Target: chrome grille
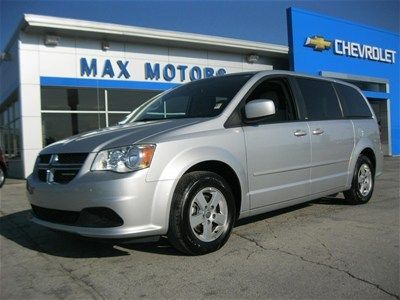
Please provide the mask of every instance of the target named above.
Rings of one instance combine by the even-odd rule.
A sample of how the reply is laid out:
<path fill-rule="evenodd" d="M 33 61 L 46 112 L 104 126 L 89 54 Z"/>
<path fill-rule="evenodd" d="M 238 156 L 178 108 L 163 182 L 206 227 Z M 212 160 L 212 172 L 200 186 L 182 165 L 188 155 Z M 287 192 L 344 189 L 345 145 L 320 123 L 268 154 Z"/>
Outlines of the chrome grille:
<path fill-rule="evenodd" d="M 38 161 L 37 170 L 38 179 L 43 182 L 54 183 L 67 184 L 77 175 L 86 159 L 88 154 L 86 153 L 62 153 L 60 154 L 47 154 L 39 155 Z"/>

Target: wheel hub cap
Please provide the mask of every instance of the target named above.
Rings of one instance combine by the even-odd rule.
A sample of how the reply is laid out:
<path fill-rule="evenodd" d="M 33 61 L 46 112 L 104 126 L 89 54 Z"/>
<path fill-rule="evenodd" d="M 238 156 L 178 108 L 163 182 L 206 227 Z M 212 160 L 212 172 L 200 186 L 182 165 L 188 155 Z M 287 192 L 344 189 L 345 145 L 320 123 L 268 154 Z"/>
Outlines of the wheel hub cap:
<path fill-rule="evenodd" d="M 362 164 L 360 167 L 358 174 L 358 189 L 361 195 L 365 197 L 366 196 L 371 192 L 373 181 L 372 173 L 370 167 L 366 164 Z"/>
<path fill-rule="evenodd" d="M 191 228 L 196 237 L 205 242 L 211 242 L 217 239 L 225 230 L 228 225 L 228 208 L 226 200 L 221 191 L 213 187 L 207 187 L 198 192 L 192 200 L 189 218 Z"/>

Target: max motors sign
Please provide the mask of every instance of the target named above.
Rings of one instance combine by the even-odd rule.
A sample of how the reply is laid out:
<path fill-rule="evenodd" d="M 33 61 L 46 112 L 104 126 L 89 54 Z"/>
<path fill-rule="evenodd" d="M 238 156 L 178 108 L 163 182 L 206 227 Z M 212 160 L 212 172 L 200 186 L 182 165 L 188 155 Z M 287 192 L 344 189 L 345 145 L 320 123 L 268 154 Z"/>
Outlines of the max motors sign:
<path fill-rule="evenodd" d="M 336 39 L 332 42 L 333 41 L 327 40 L 321 36 L 314 36 L 306 38 L 305 46 L 313 48 L 316 51 L 320 51 L 329 50 L 334 44 L 333 50 L 334 54 L 344 56 L 363 59 L 367 59 L 372 61 L 376 61 L 386 63 L 394 64 L 396 61 L 396 51 L 389 49 L 385 49 L 380 47 L 357 43 L 355 42 Z"/>
<path fill-rule="evenodd" d="M 141 74 L 134 74 L 137 76 L 144 77 L 145 80 L 149 80 L 156 81 L 163 80 L 168 82 L 173 81 L 177 81 L 184 82 L 189 80 L 191 81 L 216 76 L 220 76 L 226 74 L 226 68 L 219 68 L 192 66 L 181 64 L 175 64 L 169 63 L 165 64 L 145 62 L 141 68 Z M 80 77 L 98 77 L 106 79 L 128 79 L 132 77 L 133 73 L 131 66 L 134 64 L 129 60 L 116 60 L 106 59 L 101 62 L 94 58 L 80 57 Z M 135 69 L 136 71 L 138 66 L 137 65 Z"/>

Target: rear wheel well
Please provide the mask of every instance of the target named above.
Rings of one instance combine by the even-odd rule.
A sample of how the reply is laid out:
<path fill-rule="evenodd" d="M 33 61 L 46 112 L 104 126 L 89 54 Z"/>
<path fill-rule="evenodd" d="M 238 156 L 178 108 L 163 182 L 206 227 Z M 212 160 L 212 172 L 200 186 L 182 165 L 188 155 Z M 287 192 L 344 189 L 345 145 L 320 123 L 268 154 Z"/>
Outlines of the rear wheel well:
<path fill-rule="evenodd" d="M 233 193 L 235 198 L 236 210 L 236 217 L 237 219 L 240 213 L 241 201 L 241 187 L 240 182 L 234 170 L 227 164 L 220 161 L 204 161 L 193 166 L 186 171 L 185 174 L 195 171 L 207 171 L 215 173 L 219 175 L 225 179 L 228 183 Z"/>
<path fill-rule="evenodd" d="M 374 152 L 371 148 L 366 148 L 359 154 L 362 154 L 368 157 L 371 161 L 371 162 L 373 165 L 374 170 L 376 170 L 376 158 Z"/>

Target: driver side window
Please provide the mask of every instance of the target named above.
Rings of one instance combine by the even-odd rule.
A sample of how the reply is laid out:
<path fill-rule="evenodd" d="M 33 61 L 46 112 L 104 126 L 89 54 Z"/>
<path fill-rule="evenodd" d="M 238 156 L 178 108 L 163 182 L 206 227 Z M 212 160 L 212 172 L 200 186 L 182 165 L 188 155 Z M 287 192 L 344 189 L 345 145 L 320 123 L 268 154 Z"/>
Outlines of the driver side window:
<path fill-rule="evenodd" d="M 267 79 L 260 83 L 251 93 L 247 98 L 246 103 L 258 99 L 265 99 L 274 101 L 276 113 L 268 118 L 266 121 L 267 123 L 282 122 L 296 120 L 297 118 L 295 111 L 291 94 L 289 90 L 289 86 L 285 79 L 281 78 L 276 78 L 272 79 Z"/>

